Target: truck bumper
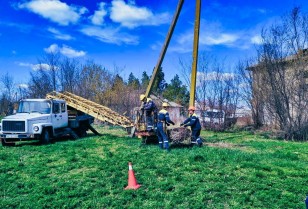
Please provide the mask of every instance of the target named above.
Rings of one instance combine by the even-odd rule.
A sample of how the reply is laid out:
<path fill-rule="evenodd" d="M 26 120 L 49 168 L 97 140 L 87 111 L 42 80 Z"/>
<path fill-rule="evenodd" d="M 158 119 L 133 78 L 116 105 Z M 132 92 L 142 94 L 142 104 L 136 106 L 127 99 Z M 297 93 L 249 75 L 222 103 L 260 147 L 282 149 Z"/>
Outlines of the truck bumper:
<path fill-rule="evenodd" d="M 22 141 L 29 140 L 37 139 L 39 138 L 38 135 L 30 134 L 2 134 L 1 133 L 0 138 L 6 142 Z"/>

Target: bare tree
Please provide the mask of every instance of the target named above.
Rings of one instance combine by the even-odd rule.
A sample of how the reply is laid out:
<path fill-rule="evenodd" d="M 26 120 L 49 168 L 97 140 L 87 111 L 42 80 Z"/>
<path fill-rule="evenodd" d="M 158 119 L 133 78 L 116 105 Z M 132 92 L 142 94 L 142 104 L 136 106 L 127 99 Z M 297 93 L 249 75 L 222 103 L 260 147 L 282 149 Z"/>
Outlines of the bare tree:
<path fill-rule="evenodd" d="M 105 104 L 104 93 L 106 91 L 110 89 L 112 84 L 112 77 L 111 73 L 100 65 L 98 65 L 91 61 L 89 61 L 84 65 L 83 64 L 82 69 L 80 73 L 78 85 L 78 89 L 79 95 L 83 97 L 102 104 Z"/>
<path fill-rule="evenodd" d="M 58 78 L 60 62 L 60 56 L 58 53 L 50 52 L 44 55 L 41 59 L 38 59 L 38 63 L 36 71 L 30 73 L 29 90 L 29 95 L 30 97 L 39 98 L 43 98 L 47 95 L 46 94 L 52 91 L 57 91 L 58 89 L 58 85 L 59 81 Z"/>
<path fill-rule="evenodd" d="M 59 74 L 59 78 L 60 88 L 62 91 L 68 91 L 72 93 L 78 93 L 78 88 L 77 90 L 80 71 L 80 66 L 77 60 L 66 58 L 62 60 L 60 64 Z"/>
<path fill-rule="evenodd" d="M 12 76 L 10 76 L 8 72 L 3 76 L 1 77 L 1 81 L 4 87 L 4 93 L 8 96 L 6 96 L 12 103 L 13 101 L 13 97 L 15 89 L 14 88 L 14 80 Z"/>
<path fill-rule="evenodd" d="M 274 118 L 277 122 L 281 130 L 285 131 L 285 137 L 288 139 L 294 138 L 303 128 L 308 121 L 307 111 L 302 111 L 308 109 L 307 86 L 305 79 L 305 72 L 307 72 L 307 55 L 306 51 L 303 47 L 307 47 L 308 33 L 308 22 L 307 15 L 302 15 L 299 8 L 296 7 L 286 16 L 282 19 L 282 23 L 274 25 L 269 28 L 262 31 L 262 39 L 263 43 L 258 51 L 259 59 L 258 70 L 262 76 L 263 84 L 260 90 L 266 94 L 264 100 L 266 110 L 271 118 Z"/>
<path fill-rule="evenodd" d="M 2 89 L 4 90 L 1 96 L 1 114 L 2 112 L 5 114 L 12 114 L 13 112 L 13 102 L 15 102 L 16 98 L 14 98 L 15 92 L 14 81 L 13 77 L 8 74 L 10 73 L 6 73 L 5 75 L 1 77 L 1 82 L 4 88 Z"/>
<path fill-rule="evenodd" d="M 29 97 L 34 98 L 45 98 L 46 94 L 52 91 L 53 89 L 52 83 L 49 75 L 44 68 L 40 68 L 40 69 L 32 73 L 31 71 L 30 75 L 30 79 L 28 84 L 29 88 L 28 89 L 29 93 Z"/>
<path fill-rule="evenodd" d="M 198 70 L 197 74 L 196 97 L 197 106 L 200 111 L 200 116 L 204 122 L 205 113 L 206 110 L 211 109 L 209 110 L 217 109 L 221 112 L 226 112 L 227 117 L 234 117 L 238 105 L 239 97 L 239 79 L 238 75 L 232 72 L 228 68 L 228 74 L 225 70 L 225 66 L 223 61 L 219 61 L 213 56 L 202 52 L 199 56 Z M 190 67 L 186 65 L 184 61 L 180 61 L 183 76 L 187 84 L 190 85 L 190 82 L 188 82 L 188 77 L 187 73 L 190 73 Z"/>
<path fill-rule="evenodd" d="M 43 58 L 38 60 L 40 66 L 40 70 L 43 69 L 45 69 L 49 78 L 50 83 L 51 81 L 52 89 L 53 91 L 57 91 L 58 85 L 58 79 L 60 64 L 60 54 L 56 52 L 52 52 L 50 51 L 43 56 Z"/>
<path fill-rule="evenodd" d="M 254 74 L 255 70 L 253 66 L 253 62 L 252 60 L 249 60 L 245 61 L 239 61 L 236 67 L 239 73 L 240 77 L 240 96 L 242 100 L 249 109 L 251 110 L 253 123 L 255 128 L 259 128 L 263 125 L 264 121 L 264 114 L 263 110 L 264 106 L 264 100 L 261 95 L 263 95 L 261 91 L 252 91 L 255 89 L 261 89 L 262 82 L 261 78 L 258 73 Z"/>

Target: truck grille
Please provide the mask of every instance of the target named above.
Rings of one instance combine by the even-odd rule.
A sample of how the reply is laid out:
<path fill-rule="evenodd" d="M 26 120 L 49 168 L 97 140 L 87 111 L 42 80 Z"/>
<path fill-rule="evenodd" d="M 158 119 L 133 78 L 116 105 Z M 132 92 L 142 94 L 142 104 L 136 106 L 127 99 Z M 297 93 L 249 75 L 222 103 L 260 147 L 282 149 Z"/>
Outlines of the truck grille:
<path fill-rule="evenodd" d="M 3 126 L 2 129 L 3 132 L 8 131 L 21 132 L 25 132 L 25 121 L 2 121 Z"/>

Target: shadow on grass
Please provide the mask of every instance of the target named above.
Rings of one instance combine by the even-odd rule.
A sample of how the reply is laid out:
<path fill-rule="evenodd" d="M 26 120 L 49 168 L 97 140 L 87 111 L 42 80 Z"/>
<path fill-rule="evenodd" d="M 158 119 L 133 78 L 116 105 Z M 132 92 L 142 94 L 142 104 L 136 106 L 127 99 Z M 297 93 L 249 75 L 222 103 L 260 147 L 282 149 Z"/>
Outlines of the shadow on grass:
<path fill-rule="evenodd" d="M 41 140 L 37 140 L 21 141 L 16 141 L 15 144 L 12 144 L 8 146 L 15 147 L 32 146 L 44 146 L 46 145 L 58 143 L 70 141 L 74 141 L 83 139 L 94 136 L 98 136 L 94 134 L 89 134 L 86 136 L 81 138 L 75 139 L 72 137 L 68 135 L 60 138 L 52 138 L 50 142 L 50 143 L 45 144 L 41 142 L 39 141 Z"/>

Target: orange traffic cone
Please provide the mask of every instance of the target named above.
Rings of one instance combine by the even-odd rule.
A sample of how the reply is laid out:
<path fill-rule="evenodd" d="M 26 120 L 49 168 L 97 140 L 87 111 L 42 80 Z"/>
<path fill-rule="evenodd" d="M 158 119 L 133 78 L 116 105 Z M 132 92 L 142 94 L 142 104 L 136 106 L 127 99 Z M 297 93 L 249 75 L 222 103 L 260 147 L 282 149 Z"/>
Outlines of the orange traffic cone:
<path fill-rule="evenodd" d="M 128 178 L 128 186 L 124 188 L 127 189 L 137 189 L 142 185 L 137 184 L 136 178 L 135 177 L 134 172 L 132 168 L 132 163 L 130 162 L 127 164 L 129 165 Z"/>

